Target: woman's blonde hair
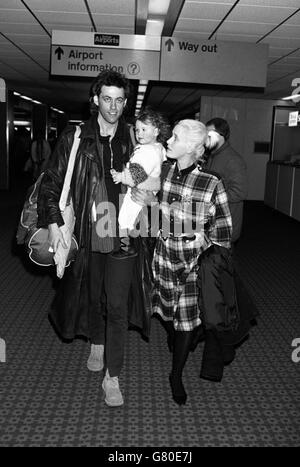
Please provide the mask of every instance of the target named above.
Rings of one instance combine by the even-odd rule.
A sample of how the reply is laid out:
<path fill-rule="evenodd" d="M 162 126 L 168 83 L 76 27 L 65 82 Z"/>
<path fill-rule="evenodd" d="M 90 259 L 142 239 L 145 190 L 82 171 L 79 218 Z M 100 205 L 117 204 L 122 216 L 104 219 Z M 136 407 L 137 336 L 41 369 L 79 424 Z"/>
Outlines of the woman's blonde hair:
<path fill-rule="evenodd" d="M 189 119 L 185 119 L 177 122 L 176 126 L 179 125 L 184 127 L 187 131 L 187 139 L 190 144 L 192 144 L 195 157 L 195 161 L 196 160 L 201 162 L 203 159 L 203 155 L 205 150 L 204 146 L 207 142 L 208 136 L 207 130 L 205 124 L 197 120 Z"/>

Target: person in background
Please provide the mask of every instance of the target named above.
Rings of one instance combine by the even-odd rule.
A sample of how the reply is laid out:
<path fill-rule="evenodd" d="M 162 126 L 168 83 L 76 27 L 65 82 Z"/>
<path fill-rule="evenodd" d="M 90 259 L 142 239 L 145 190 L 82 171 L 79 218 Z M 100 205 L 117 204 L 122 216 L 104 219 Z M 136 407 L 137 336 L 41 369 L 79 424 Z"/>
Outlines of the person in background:
<path fill-rule="evenodd" d="M 162 114 L 146 106 L 139 114 L 136 119 L 135 128 L 136 139 L 139 144 L 135 146 L 134 151 L 126 167 L 123 172 L 111 171 L 113 179 L 115 183 L 121 183 L 129 187 L 120 210 L 119 217 L 119 224 L 121 229 L 127 231 L 130 236 L 130 231 L 134 229 L 142 207 L 131 199 L 131 187 L 156 192 L 160 190 L 160 179 L 162 163 L 166 160 L 166 152 L 164 145 L 170 134 L 170 127 L 167 121 Z M 126 244 L 121 248 L 120 255 L 129 251 L 133 251 L 134 247 Z"/>
<path fill-rule="evenodd" d="M 56 132 L 55 130 L 50 130 L 48 134 L 48 141 L 50 145 L 52 151 L 54 150 L 57 139 Z"/>
<path fill-rule="evenodd" d="M 32 173 L 33 180 L 36 180 L 39 176 L 45 169 L 50 159 L 51 153 L 51 149 L 50 144 L 46 141 L 42 132 L 38 132 L 36 137 L 32 143 L 31 148 L 31 165 L 30 169 Z M 23 169 L 26 171 L 26 168 Z"/>
<path fill-rule="evenodd" d="M 227 345 L 224 347 L 226 354 L 225 360 L 227 365 L 231 363 L 235 357 L 236 349 L 247 337 L 251 327 L 255 324 L 258 311 L 252 299 L 244 285 L 241 277 L 239 273 L 239 267 L 236 252 L 236 246 L 242 232 L 244 200 L 247 198 L 248 184 L 246 163 L 239 153 L 233 149 L 229 142 L 230 134 L 230 128 L 228 122 L 221 118 L 215 117 L 206 122 L 209 137 L 206 146 L 206 162 L 203 169 L 218 174 L 222 179 L 227 193 L 233 228 L 232 237 L 232 259 L 230 267 L 227 268 L 227 282 L 231 280 L 232 286 L 236 291 L 237 300 L 239 305 L 239 324 L 234 332 L 228 334 Z M 210 371 L 210 379 L 218 381 L 220 378 L 221 370 Z M 199 334 L 199 342 L 202 338 L 201 332 Z M 222 275 L 224 280 L 225 274 Z"/>
<path fill-rule="evenodd" d="M 207 160 L 204 166 L 205 170 L 216 172 L 222 179 L 227 193 L 233 226 L 232 241 L 233 245 L 238 240 L 241 234 L 243 218 L 243 205 L 247 195 L 248 187 L 246 163 L 242 157 L 232 147 L 229 142 L 230 132 L 230 128 L 228 122 L 221 118 L 213 118 L 206 123 L 206 127 L 208 131 L 209 138 L 206 147 L 206 154 Z"/>
<path fill-rule="evenodd" d="M 123 364 L 126 334 L 128 326 L 127 315 L 127 301 L 132 278 L 135 257 L 128 257 L 121 260 L 113 254 L 119 251 L 120 241 L 117 224 L 121 186 L 114 184 L 110 170 L 123 171 L 133 149 L 127 124 L 122 116 L 130 90 L 129 80 L 123 75 L 114 71 L 102 71 L 91 85 L 91 99 L 93 113 L 90 119 L 81 126 L 80 143 L 76 158 L 71 185 L 71 193 L 76 219 L 74 233 L 80 247 L 75 260 L 66 271 L 60 284 L 50 312 L 50 318 L 56 329 L 63 338 L 72 339 L 77 335 L 86 336 L 92 345 L 87 364 L 89 371 L 101 371 L 105 366 L 106 370 L 102 385 L 105 395 L 105 401 L 108 406 L 121 406 L 125 402 L 119 384 L 119 378 Z M 65 245 L 60 229 L 63 222 L 58 204 L 74 136 L 74 127 L 67 127 L 57 142 L 50 165 L 43 178 L 38 200 L 38 226 L 49 228 L 49 243 L 55 252 L 59 243 Z M 104 217 L 111 230 L 107 231 L 100 220 Z"/>

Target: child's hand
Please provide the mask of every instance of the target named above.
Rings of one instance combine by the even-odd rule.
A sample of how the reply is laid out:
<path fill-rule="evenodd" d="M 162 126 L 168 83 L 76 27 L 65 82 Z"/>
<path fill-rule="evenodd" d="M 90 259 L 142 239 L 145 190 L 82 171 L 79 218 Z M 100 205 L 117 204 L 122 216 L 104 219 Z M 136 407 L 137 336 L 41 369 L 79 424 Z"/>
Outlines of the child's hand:
<path fill-rule="evenodd" d="M 121 178 L 122 176 L 121 172 L 117 172 L 115 169 L 111 169 L 110 172 L 112 176 L 114 183 L 117 184 L 121 182 Z"/>

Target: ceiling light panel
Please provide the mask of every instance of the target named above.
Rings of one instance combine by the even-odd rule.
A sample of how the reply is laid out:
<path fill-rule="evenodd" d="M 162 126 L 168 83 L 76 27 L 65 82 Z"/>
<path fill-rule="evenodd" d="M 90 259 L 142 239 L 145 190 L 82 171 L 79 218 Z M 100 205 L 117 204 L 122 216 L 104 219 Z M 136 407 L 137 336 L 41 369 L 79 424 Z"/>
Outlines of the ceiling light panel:
<path fill-rule="evenodd" d="M 164 25 L 164 21 L 162 19 L 158 20 L 152 20 L 148 19 L 147 22 L 146 26 L 146 30 L 145 34 L 148 35 L 156 36 L 160 36 Z"/>
<path fill-rule="evenodd" d="M 148 9 L 149 15 L 165 15 L 167 14 L 170 2 L 170 0 L 149 0 L 149 5 Z"/>

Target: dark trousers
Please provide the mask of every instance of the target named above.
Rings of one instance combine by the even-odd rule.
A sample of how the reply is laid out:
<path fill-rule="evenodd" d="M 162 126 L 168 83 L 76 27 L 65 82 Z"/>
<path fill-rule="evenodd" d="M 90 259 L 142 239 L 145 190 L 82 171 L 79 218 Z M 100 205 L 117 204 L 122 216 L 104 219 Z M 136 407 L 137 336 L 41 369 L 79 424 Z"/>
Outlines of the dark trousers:
<path fill-rule="evenodd" d="M 123 364 L 125 347 L 126 336 L 128 324 L 127 302 L 134 264 L 136 257 L 131 257 L 119 259 L 114 257 L 110 254 L 92 253 L 91 255 L 89 289 L 89 326 L 91 343 L 104 345 L 106 363 L 110 376 L 119 376 Z"/>

